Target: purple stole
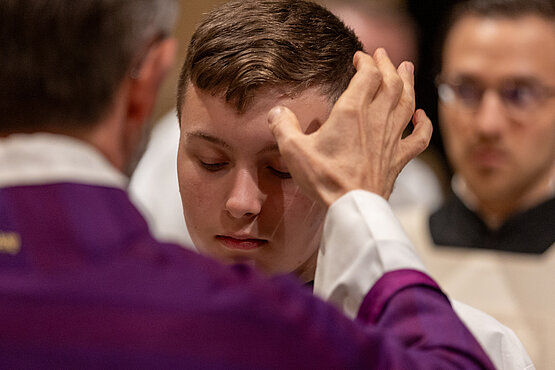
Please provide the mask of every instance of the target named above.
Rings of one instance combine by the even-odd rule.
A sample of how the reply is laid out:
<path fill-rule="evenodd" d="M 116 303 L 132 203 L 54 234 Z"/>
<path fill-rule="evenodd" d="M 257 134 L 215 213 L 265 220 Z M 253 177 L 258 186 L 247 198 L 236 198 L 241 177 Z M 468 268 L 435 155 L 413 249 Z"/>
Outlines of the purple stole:
<path fill-rule="evenodd" d="M 413 270 L 394 271 L 383 276 L 367 295 L 355 322 L 348 319 L 289 277 L 262 278 L 249 267 L 241 265 L 228 267 L 177 246 L 155 242 L 144 220 L 123 190 L 79 184 L 62 184 L 0 188 L 0 363 L 7 368 L 198 368 L 219 369 L 266 368 L 365 368 L 370 369 L 493 368 L 484 352 L 450 308 L 448 300 L 428 276 Z"/>

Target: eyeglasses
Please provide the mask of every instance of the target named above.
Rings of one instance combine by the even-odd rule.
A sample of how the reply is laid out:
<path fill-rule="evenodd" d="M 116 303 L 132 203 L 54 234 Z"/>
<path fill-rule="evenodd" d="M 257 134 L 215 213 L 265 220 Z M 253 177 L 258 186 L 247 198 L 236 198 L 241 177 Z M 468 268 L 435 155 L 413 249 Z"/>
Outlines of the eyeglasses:
<path fill-rule="evenodd" d="M 493 89 L 501 101 L 507 112 L 511 114 L 516 118 L 523 117 L 532 112 L 543 104 L 548 99 L 555 96 L 555 87 L 546 86 L 535 80 L 512 80 L 506 81 L 495 87 L 489 87 L 476 80 L 463 78 L 451 81 L 446 80 L 439 76 L 436 79 L 436 83 L 440 100 L 443 104 L 456 107 L 467 111 L 475 111 L 481 105 L 482 99 L 486 91 Z"/>

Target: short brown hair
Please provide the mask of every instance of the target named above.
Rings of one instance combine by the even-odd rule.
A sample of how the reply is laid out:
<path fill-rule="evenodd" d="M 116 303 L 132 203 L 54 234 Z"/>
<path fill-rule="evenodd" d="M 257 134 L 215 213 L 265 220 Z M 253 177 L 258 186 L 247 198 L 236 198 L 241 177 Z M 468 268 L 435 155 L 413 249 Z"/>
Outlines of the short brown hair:
<path fill-rule="evenodd" d="M 328 10 L 312 2 L 301 0 L 240 0 L 227 3 L 208 14 L 193 34 L 179 78 L 177 97 L 177 109 L 179 119 L 188 83 L 192 82 L 196 87 L 214 94 L 220 94 L 241 113 L 245 110 L 259 87 L 270 87 L 282 90 L 284 94 L 291 96 L 316 86 L 334 102 L 346 88 L 355 71 L 351 60 L 356 50 L 362 50 L 362 46 L 356 35 Z"/>
<path fill-rule="evenodd" d="M 61 130 L 85 129 L 93 126 L 110 107 L 117 87 L 148 40 L 158 33 L 169 32 L 173 26 L 177 4 L 175 0 L 0 0 L 0 132 L 35 131 L 47 128 Z"/>

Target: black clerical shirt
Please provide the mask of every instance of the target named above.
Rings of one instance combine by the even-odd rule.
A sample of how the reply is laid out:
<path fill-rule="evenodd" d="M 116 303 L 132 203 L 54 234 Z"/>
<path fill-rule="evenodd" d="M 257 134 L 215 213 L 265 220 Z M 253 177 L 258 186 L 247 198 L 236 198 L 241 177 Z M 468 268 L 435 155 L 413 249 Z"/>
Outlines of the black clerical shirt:
<path fill-rule="evenodd" d="M 458 197 L 454 196 L 448 201 L 441 208 L 430 216 L 429 221 L 430 231 L 435 244 L 444 247 L 460 247 L 486 249 L 533 254 L 543 254 L 555 241 L 555 198 L 550 199 L 532 208 L 512 216 L 499 228 L 495 230 L 491 230 L 476 213 L 467 208 Z"/>

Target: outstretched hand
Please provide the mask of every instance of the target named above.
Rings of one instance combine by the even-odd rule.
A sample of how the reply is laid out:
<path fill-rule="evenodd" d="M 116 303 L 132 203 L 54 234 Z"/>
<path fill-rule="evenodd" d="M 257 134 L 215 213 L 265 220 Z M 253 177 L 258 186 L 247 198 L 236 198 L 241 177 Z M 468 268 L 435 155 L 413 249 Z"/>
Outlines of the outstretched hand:
<path fill-rule="evenodd" d="M 316 131 L 308 135 L 302 133 L 295 114 L 285 107 L 275 107 L 269 112 L 268 119 L 270 127 L 276 139 L 282 156 L 295 181 L 307 195 L 327 206 L 349 191 L 359 189 L 367 190 L 388 199 L 396 178 L 404 166 L 427 147 L 432 133 L 432 123 L 421 109 L 415 112 L 413 64 L 404 61 L 396 70 L 383 49 L 378 49 L 373 57 L 361 52 L 354 54 L 353 63 L 357 70 L 348 87 L 335 104 L 327 121 Z M 414 131 L 405 138 L 401 137 L 412 116 Z"/>

